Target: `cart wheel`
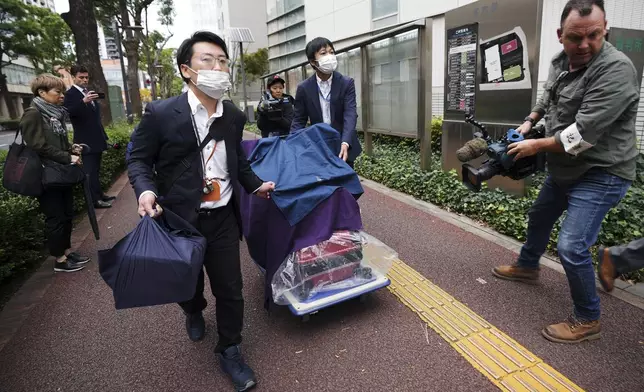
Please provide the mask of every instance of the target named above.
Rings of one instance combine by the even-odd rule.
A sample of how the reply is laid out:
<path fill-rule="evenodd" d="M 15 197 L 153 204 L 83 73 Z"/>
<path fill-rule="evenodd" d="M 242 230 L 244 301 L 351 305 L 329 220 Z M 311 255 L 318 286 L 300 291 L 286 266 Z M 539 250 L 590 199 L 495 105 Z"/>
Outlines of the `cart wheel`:
<path fill-rule="evenodd" d="M 310 315 L 308 314 L 306 314 L 301 317 L 302 322 L 305 323 L 310 321 Z"/>

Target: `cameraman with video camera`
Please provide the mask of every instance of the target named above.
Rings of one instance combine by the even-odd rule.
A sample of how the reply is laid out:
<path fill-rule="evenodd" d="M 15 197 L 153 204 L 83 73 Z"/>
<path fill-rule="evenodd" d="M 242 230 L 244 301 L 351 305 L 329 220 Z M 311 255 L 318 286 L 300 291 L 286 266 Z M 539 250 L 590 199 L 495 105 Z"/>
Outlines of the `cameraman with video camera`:
<path fill-rule="evenodd" d="M 284 136 L 289 134 L 290 129 L 294 114 L 293 103 L 294 105 L 294 98 L 288 94 L 284 94 L 285 81 L 279 75 L 275 75 L 267 84 L 267 91 L 260 102 L 258 108 L 258 120 L 257 124 L 263 138 L 271 136 Z"/>
<path fill-rule="evenodd" d="M 640 77 L 632 63 L 626 56 L 605 40 L 607 24 L 603 0 L 569 0 L 561 15 L 561 27 L 556 31 L 564 50 L 553 58 L 543 95 L 518 131 L 528 133 L 536 122 L 545 117 L 546 136 L 540 139 L 528 139 L 510 145 L 508 152 L 517 159 L 545 152 L 549 175 L 528 215 L 529 221 L 526 242 L 515 265 L 494 267 L 493 274 L 499 278 L 516 281 L 533 282 L 539 279 L 539 259 L 544 254 L 554 224 L 566 210 L 558 240 L 557 250 L 567 276 L 575 311 L 563 322 L 550 325 L 542 330 L 542 335 L 549 340 L 562 343 L 576 343 L 600 338 L 600 300 L 596 290 L 594 270 L 589 249 L 596 241 L 605 215 L 622 200 L 635 177 L 637 156 L 635 126 L 639 100 Z"/>

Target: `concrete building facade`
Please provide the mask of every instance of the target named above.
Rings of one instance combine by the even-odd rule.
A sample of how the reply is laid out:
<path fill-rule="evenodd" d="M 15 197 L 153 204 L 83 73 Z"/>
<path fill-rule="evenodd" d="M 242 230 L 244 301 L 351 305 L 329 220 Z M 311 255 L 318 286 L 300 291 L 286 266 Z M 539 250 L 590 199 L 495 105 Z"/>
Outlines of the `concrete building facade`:
<path fill-rule="evenodd" d="M 382 33 L 424 18 L 432 17 L 431 37 L 432 47 L 432 115 L 442 116 L 444 103 L 445 23 L 444 14 L 448 11 L 472 3 L 477 0 L 446 0 L 438 1 L 416 0 L 331 0 L 324 2 L 309 0 L 267 0 L 269 46 L 271 50 L 271 72 L 279 71 L 287 76 L 287 88 L 292 95 L 297 83 L 312 73 L 311 67 L 286 69 L 306 61 L 303 51 L 307 41 L 322 35 L 333 41 L 338 51 Z M 369 44 L 364 52 L 358 48 L 341 54 L 339 58 L 339 71 L 356 78 L 357 95 L 361 94 L 362 86 L 369 86 L 370 115 L 369 122 L 371 128 L 386 129 L 392 121 L 402 121 L 402 128 L 409 127 L 409 132 L 415 131 L 416 125 L 413 114 L 400 111 L 401 119 L 394 119 L 387 109 L 392 102 L 413 107 L 418 94 L 417 83 L 413 81 L 418 70 L 417 32 L 413 31 Z M 550 60 L 562 49 L 556 34 L 562 10 L 568 0 L 549 0 L 543 2 L 538 73 L 539 97 L 547 76 Z M 606 0 L 606 11 L 609 28 L 614 27 L 644 30 L 644 0 Z M 644 152 L 644 98 L 640 103 L 637 125 L 640 148 Z M 362 83 L 360 56 L 365 53 L 369 56 L 368 84 Z M 298 30 L 298 38 L 280 38 L 282 32 Z M 291 45 L 288 50 L 281 50 L 283 45 Z M 288 17 L 296 13 L 298 17 Z M 644 97 L 644 83 L 642 91 Z"/>

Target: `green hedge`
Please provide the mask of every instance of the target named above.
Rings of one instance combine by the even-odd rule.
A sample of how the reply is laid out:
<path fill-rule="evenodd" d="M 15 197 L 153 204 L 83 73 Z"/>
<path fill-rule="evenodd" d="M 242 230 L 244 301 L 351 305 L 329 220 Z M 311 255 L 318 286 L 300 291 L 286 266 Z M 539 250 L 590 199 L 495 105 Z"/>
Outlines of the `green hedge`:
<path fill-rule="evenodd" d="M 0 285 L 16 275 L 28 269 L 37 263 L 42 261 L 46 253 L 44 247 L 43 218 L 38 209 L 37 199 L 15 195 L 0 186 Z M 101 171 L 101 180 L 103 188 L 107 189 L 113 182 L 125 169 L 125 150 L 129 139 L 130 131 L 134 127 L 124 122 L 120 122 L 110 126 L 106 130 L 111 142 L 120 144 L 120 149 L 110 149 L 103 156 Z M 78 214 L 84 210 L 85 204 L 82 189 L 79 185 L 75 190 L 75 209 Z M 4 163 L 7 151 L 0 151 L 0 169 L 3 169 Z M 0 176 L 4 170 L 0 170 Z"/>
<path fill-rule="evenodd" d="M 485 189 L 479 193 L 470 192 L 462 184 L 456 171 L 446 172 L 442 170 L 440 160 L 440 138 L 441 120 L 435 119 L 432 123 L 433 132 L 432 145 L 435 154 L 431 170 L 424 172 L 419 167 L 420 158 L 418 141 L 388 136 L 374 136 L 374 156 L 362 155 L 356 162 L 356 170 L 360 175 L 387 186 L 456 213 L 462 214 L 487 225 L 501 233 L 515 238 L 519 241 L 525 241 L 527 226 L 527 213 L 537 195 L 545 177 L 543 172 L 533 176 L 532 184 L 525 197 L 515 197 L 498 190 Z M 606 216 L 597 244 L 608 246 L 627 243 L 633 239 L 641 237 L 644 232 L 644 155 L 640 155 L 638 163 L 638 179 L 631 188 L 624 200 Z M 560 220 L 552 232 L 549 249 L 555 252 Z M 636 281 L 644 281 L 644 269 L 627 277 Z"/>

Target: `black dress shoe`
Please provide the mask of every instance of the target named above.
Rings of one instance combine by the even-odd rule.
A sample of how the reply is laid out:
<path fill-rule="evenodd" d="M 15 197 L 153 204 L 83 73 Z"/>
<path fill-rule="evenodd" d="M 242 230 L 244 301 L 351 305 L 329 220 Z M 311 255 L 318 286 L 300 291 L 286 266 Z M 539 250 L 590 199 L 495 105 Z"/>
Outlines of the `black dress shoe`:
<path fill-rule="evenodd" d="M 202 312 L 191 314 L 186 314 L 186 330 L 190 339 L 195 342 L 202 340 L 205 334 L 205 321 Z"/>
<path fill-rule="evenodd" d="M 100 200 L 94 203 L 94 205 L 95 209 L 99 209 L 110 208 L 112 207 L 111 203 Z"/>
<path fill-rule="evenodd" d="M 71 253 L 67 255 L 67 259 L 70 260 L 75 263 L 81 265 L 86 263 L 90 261 L 90 257 L 82 256 L 75 252 L 71 252 Z"/>
<path fill-rule="evenodd" d="M 102 199 L 102 201 L 108 202 L 112 201 L 116 199 L 116 196 L 103 195 L 101 199 Z"/>
<path fill-rule="evenodd" d="M 54 271 L 57 272 L 73 272 L 81 270 L 85 267 L 84 266 L 74 262 L 69 259 L 67 259 L 63 262 L 54 262 Z"/>

